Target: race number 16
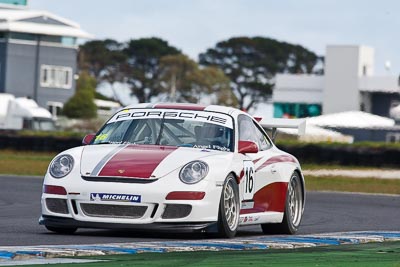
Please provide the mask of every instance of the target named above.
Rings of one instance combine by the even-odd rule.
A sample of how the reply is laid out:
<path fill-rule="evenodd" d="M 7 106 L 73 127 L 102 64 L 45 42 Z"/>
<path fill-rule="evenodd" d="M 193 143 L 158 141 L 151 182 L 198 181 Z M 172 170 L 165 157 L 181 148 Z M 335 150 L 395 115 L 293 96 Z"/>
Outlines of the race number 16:
<path fill-rule="evenodd" d="M 244 191 L 244 199 L 247 200 L 253 199 L 255 189 L 254 178 L 254 163 L 251 161 L 245 161 L 243 162 L 244 166 L 244 176 L 245 180 Z"/>

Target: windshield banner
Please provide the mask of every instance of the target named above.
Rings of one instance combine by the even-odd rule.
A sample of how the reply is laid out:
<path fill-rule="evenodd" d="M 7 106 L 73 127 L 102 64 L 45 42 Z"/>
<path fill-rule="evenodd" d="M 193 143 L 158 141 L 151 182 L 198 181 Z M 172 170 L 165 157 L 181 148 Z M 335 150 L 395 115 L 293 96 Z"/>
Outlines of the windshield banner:
<path fill-rule="evenodd" d="M 119 121 L 129 120 L 136 119 L 163 119 L 161 118 L 170 119 L 189 120 L 205 122 L 219 125 L 233 129 L 232 118 L 228 115 L 220 113 L 211 112 L 203 111 L 193 111 L 179 110 L 175 111 L 171 110 L 153 109 L 126 109 L 122 110 L 113 116 L 107 123 L 111 123 Z"/>

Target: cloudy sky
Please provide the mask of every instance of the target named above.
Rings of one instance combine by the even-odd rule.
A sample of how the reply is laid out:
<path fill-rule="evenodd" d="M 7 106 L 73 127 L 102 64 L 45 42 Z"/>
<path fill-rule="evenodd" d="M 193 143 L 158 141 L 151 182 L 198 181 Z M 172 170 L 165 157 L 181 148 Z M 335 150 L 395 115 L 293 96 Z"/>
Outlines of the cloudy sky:
<path fill-rule="evenodd" d="M 304 46 L 320 55 L 324 55 L 326 44 L 336 44 L 367 45 L 375 48 L 375 73 L 379 75 L 391 74 L 396 75 L 400 74 L 400 1 L 396 0 L 321 0 L 178 0 L 28 0 L 31 9 L 43 9 L 72 20 L 78 22 L 83 29 L 93 34 L 99 39 L 111 38 L 123 41 L 134 38 L 157 36 L 167 40 L 171 44 L 177 47 L 194 59 L 197 59 L 198 54 L 213 46 L 218 42 L 234 36 L 264 36 Z M 384 67 L 386 61 L 391 61 L 391 69 L 387 71 Z"/>

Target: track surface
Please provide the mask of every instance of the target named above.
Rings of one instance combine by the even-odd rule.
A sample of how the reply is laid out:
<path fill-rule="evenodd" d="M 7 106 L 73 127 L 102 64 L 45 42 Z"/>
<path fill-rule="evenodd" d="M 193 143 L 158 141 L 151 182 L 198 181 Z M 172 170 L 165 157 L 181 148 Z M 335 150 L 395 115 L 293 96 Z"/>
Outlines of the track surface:
<path fill-rule="evenodd" d="M 12 246 L 62 244 L 83 244 L 129 242 L 150 241 L 162 241 L 184 239 L 200 239 L 205 237 L 201 235 L 129 232 L 102 230 L 96 230 L 80 229 L 74 236 L 59 235 L 48 232 L 44 227 L 38 225 L 38 219 L 40 215 L 40 200 L 42 179 L 35 177 L 23 177 L 1 176 L 0 181 L 0 246 Z M 398 209 L 400 205 L 400 196 L 385 196 L 342 193 L 307 192 L 306 208 L 299 234 L 309 234 L 331 232 L 375 230 L 400 231 L 400 213 Z M 240 228 L 238 237 L 262 235 L 260 226 L 248 226 Z"/>

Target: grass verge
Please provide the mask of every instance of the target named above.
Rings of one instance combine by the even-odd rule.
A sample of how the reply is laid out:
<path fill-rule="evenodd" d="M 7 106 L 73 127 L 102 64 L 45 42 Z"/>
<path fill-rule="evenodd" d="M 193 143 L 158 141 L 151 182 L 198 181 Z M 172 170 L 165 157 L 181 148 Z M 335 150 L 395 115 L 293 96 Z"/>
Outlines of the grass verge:
<path fill-rule="evenodd" d="M 50 162 L 57 153 L 41 152 L 22 151 L 6 150 L 0 150 L 0 174 L 23 175 L 44 175 Z"/>
<path fill-rule="evenodd" d="M 329 170 L 334 170 L 338 169 L 343 170 L 374 170 L 378 169 L 383 170 L 391 170 L 394 168 L 380 168 L 376 167 L 360 166 L 344 166 L 332 164 L 315 164 L 308 163 L 304 164 L 301 164 L 302 170 L 322 170 L 320 169 Z"/>
<path fill-rule="evenodd" d="M 305 179 L 306 185 L 307 190 L 316 191 L 333 191 L 352 192 L 369 193 L 392 194 L 400 194 L 400 179 L 389 179 L 367 178 L 358 178 L 338 176 L 322 176 L 324 177 L 306 175 Z"/>
<path fill-rule="evenodd" d="M 160 266 L 167 267 L 187 266 L 190 267 L 227 266 L 231 267 L 238 266 L 242 267 L 245 266 L 347 266 L 351 267 L 366 266 L 400 266 L 400 241 L 396 242 L 373 243 L 357 245 L 346 245 L 285 250 L 281 250 L 231 251 L 209 251 L 187 252 L 153 253 L 147 253 L 128 255 L 115 255 L 91 257 L 85 257 L 85 259 L 107 260 L 107 262 L 64 264 L 56 265 L 63 267 L 69 266 L 80 267 L 98 267 L 102 266 L 113 267 L 137 266 L 156 267 Z M 31 265 L 38 267 L 47 265 Z"/>

